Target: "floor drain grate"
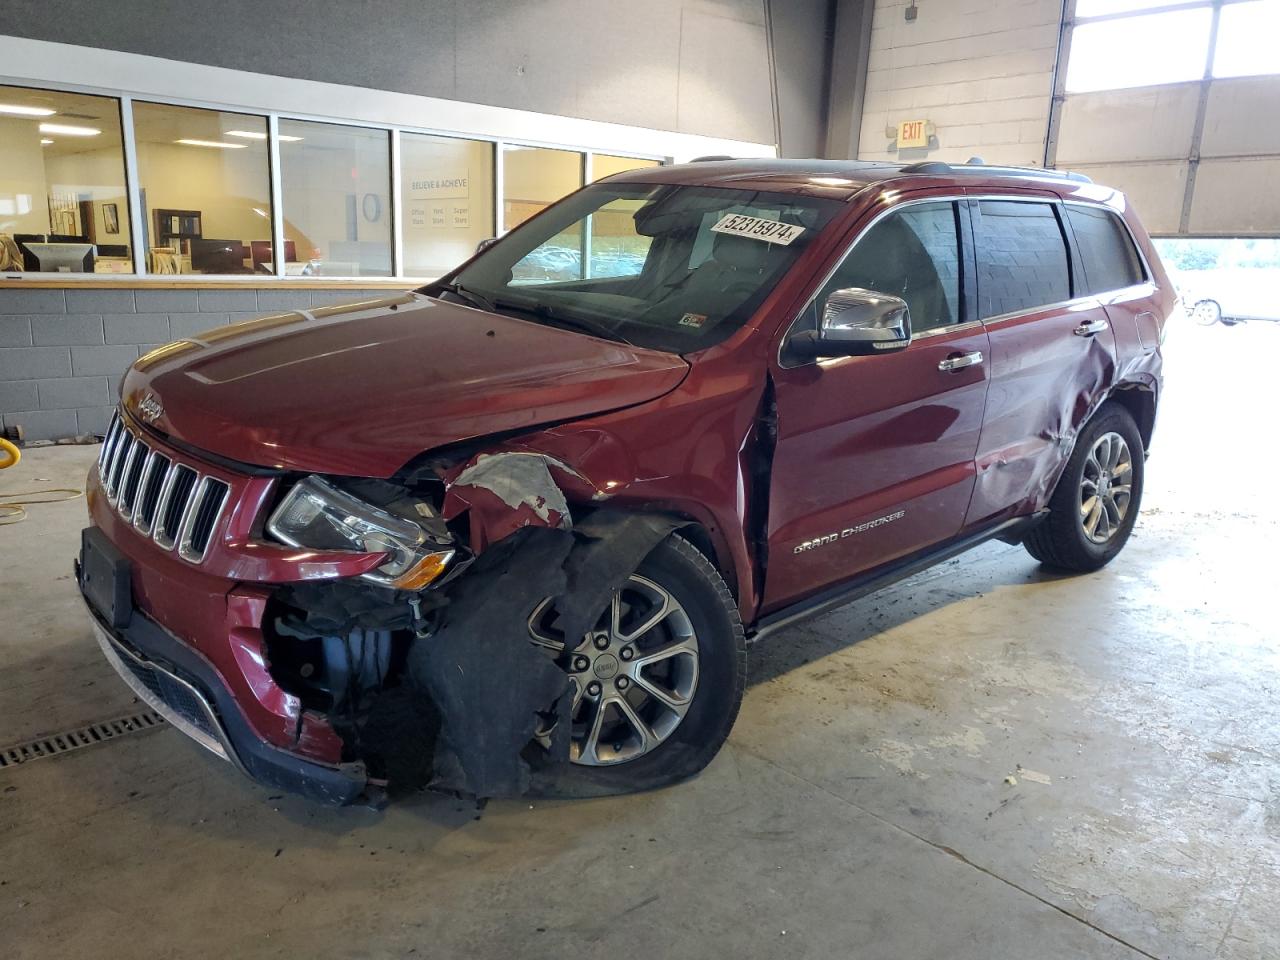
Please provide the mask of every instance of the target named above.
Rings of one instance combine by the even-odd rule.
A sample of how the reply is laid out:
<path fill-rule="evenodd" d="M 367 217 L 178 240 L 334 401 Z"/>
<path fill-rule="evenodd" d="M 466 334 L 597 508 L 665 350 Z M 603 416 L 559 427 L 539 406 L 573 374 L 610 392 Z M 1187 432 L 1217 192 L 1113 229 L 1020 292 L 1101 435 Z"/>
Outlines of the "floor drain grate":
<path fill-rule="evenodd" d="M 132 734 L 163 726 L 166 722 L 158 713 L 148 710 L 123 717 L 91 724 L 72 730 L 38 738 L 0 750 L 0 769 L 43 758 L 55 756 Z"/>

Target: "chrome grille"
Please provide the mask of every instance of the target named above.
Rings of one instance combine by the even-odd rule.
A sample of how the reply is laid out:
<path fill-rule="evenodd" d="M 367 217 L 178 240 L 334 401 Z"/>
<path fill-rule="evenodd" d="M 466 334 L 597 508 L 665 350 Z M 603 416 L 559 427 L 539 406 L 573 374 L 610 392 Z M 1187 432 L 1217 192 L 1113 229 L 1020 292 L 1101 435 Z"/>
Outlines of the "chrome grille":
<path fill-rule="evenodd" d="M 99 475 L 107 500 L 119 515 L 163 549 L 176 551 L 181 558 L 192 563 L 200 563 L 204 558 L 217 523 L 228 501 L 230 489 L 226 482 L 200 473 L 195 467 L 180 463 L 154 448 L 126 425 L 117 412 L 105 437 L 99 459 Z"/>

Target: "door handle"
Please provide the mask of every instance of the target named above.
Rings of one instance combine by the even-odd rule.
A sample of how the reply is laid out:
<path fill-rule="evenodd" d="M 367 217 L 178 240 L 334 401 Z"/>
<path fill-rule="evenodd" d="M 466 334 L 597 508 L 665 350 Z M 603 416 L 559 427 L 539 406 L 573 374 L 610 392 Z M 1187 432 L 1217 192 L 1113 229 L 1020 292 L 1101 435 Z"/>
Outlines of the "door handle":
<path fill-rule="evenodd" d="M 1074 335 L 1084 337 L 1092 336 L 1109 328 L 1108 320 L 1098 318 L 1080 323 L 1073 331 Z"/>
<path fill-rule="evenodd" d="M 971 351 L 971 352 L 950 356 L 939 362 L 938 369 L 943 372 L 954 372 L 983 362 L 983 354 L 979 351 Z"/>

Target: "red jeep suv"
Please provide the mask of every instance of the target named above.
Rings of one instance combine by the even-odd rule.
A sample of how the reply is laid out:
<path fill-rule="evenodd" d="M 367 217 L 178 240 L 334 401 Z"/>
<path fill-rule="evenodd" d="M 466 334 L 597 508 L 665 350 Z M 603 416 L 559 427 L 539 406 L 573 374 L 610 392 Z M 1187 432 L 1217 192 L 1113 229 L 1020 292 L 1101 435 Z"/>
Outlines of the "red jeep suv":
<path fill-rule="evenodd" d="M 583 796 L 658 786 L 701 770 L 728 736 L 744 689 L 746 644 L 993 538 L 1022 543 L 1039 562 L 1071 571 L 1100 569 L 1122 549 L 1136 521 L 1161 382 L 1161 339 L 1177 295 L 1125 196 L 1075 175 L 1013 168 L 774 160 L 701 162 L 621 174 L 579 190 L 491 244 L 441 281 L 386 299 L 264 317 L 165 345 L 140 358 L 123 381 L 121 406 L 88 483 L 91 525 L 83 534 L 78 575 L 103 653 L 134 691 L 183 731 L 257 780 L 333 803 L 380 801 L 389 786 L 430 786 L 481 797 L 535 793 Z"/>

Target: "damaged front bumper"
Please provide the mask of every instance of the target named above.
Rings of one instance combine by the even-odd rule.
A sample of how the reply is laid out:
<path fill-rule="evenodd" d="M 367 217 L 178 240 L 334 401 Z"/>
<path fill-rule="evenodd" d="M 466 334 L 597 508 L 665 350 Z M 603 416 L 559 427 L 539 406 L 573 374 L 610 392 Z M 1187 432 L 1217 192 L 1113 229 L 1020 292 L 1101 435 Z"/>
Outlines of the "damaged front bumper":
<path fill-rule="evenodd" d="M 268 787 L 293 792 L 324 804 L 343 805 L 378 799 L 370 794 L 363 763 L 329 766 L 312 762 L 273 746 L 255 733 L 213 666 L 195 651 L 136 609 L 132 610 L 124 627 L 111 627 L 85 596 L 96 637 L 105 657 L 133 692 L 174 726 L 220 758 L 229 762 L 252 779 Z"/>

